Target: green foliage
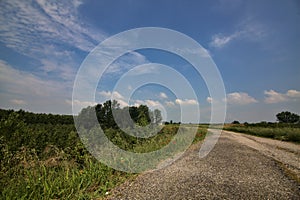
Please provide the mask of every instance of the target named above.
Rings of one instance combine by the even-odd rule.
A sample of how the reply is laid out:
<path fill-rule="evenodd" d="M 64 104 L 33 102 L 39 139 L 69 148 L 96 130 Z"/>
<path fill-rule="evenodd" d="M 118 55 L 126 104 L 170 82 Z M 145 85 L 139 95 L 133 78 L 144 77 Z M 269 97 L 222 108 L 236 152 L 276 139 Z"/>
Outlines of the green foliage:
<path fill-rule="evenodd" d="M 225 130 L 233 131 L 243 133 L 249 134 L 257 136 L 271 138 L 285 141 L 289 141 L 296 142 L 300 143 L 300 128 L 295 127 L 295 128 L 290 127 L 276 126 L 276 124 L 269 124 L 269 128 L 266 124 L 263 123 L 262 126 L 254 125 L 250 125 L 244 126 L 246 125 L 237 125 L 224 127 Z"/>
<path fill-rule="evenodd" d="M 286 111 L 284 112 L 278 113 L 276 116 L 278 121 L 282 123 L 299 123 L 300 121 L 300 116 L 294 113 L 288 112 L 290 111 Z"/>
<path fill-rule="evenodd" d="M 0 199 L 96 199 L 103 196 L 114 187 L 134 175 L 117 171 L 104 165 L 93 158 L 85 148 L 78 136 L 73 123 L 66 123 L 61 120 L 70 116 L 58 116 L 50 123 L 43 121 L 46 114 L 33 114 L 25 112 L 5 111 L 0 109 L 0 114 L 1 118 L 0 123 L 0 186 L 1 190 Z M 160 132 L 154 136 L 145 139 L 133 137 L 126 134 L 119 129 L 109 126 L 114 125 L 111 120 L 106 117 L 111 115 L 109 106 L 114 109 L 122 111 L 114 101 L 112 104 L 100 105 L 84 109 L 80 112 L 87 116 L 91 114 L 92 109 L 96 109 L 99 122 L 106 126 L 105 133 L 112 142 L 124 149 L 135 152 L 148 152 L 157 150 L 168 144 L 177 132 L 179 125 L 173 125 L 164 126 Z M 202 140 L 206 133 L 206 127 L 201 127 L 198 131 L 194 142 Z M 130 107 L 131 110 L 130 115 L 135 116 L 134 122 L 140 120 L 139 116 L 138 107 Z M 93 122 L 86 127 L 92 133 L 95 129 Z M 38 120 L 28 120 L 28 115 L 39 115 L 32 118 Z M 149 135 L 152 128 L 150 128 L 143 133 Z M 138 132 L 143 129 L 133 129 Z M 102 118 L 102 114 L 108 115 Z M 142 110 L 146 112 L 145 106 Z"/>
<path fill-rule="evenodd" d="M 124 180 L 131 175 L 120 172 L 118 172 L 96 161 L 88 155 L 85 155 L 84 166 L 83 168 L 68 160 L 68 156 L 63 152 L 58 153 L 57 157 L 53 156 L 46 160 L 40 160 L 34 153 L 27 150 L 18 153 L 17 156 L 23 158 L 19 165 L 17 165 L 9 170 L 3 177 L 1 181 L 1 189 L 2 187 L 1 199 L 90 199 L 102 196 L 111 188 Z M 55 157 L 60 161 L 54 161 Z"/>
<path fill-rule="evenodd" d="M 116 100 L 109 100 L 102 104 L 95 105 L 97 106 L 84 108 L 79 114 L 76 120 L 78 127 L 82 127 L 89 130 L 91 129 L 99 123 L 104 130 L 111 128 L 115 129 L 124 128 L 128 128 L 128 127 L 132 128 L 136 125 L 141 126 L 146 126 L 150 124 L 154 124 L 157 125 L 161 123 L 162 119 L 161 112 L 158 110 L 151 111 L 146 105 L 141 105 L 138 107 L 133 106 L 120 109 L 119 104 Z"/>
<path fill-rule="evenodd" d="M 16 112 L 12 110 L 6 110 L 0 109 L 0 120 L 4 120 L 8 118 L 11 113 L 13 113 L 17 114 L 19 118 L 27 124 L 73 124 L 73 116 L 71 115 L 60 115 L 46 114 L 44 113 L 38 114 L 30 112 L 27 112 L 23 110 L 16 111 Z"/>

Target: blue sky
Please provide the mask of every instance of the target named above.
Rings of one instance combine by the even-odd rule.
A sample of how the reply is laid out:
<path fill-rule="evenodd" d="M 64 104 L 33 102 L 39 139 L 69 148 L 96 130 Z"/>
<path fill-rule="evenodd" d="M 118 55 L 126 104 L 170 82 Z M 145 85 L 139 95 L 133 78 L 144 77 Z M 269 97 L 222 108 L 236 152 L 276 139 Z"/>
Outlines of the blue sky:
<path fill-rule="evenodd" d="M 8 109 L 23 109 L 36 112 L 72 114 L 72 96 L 73 86 L 77 71 L 85 58 L 101 41 L 117 33 L 130 29 L 144 27 L 160 27 L 172 29 L 181 32 L 194 39 L 205 48 L 217 66 L 223 78 L 227 96 L 227 123 L 236 120 L 243 122 L 275 121 L 276 112 L 287 110 L 300 114 L 300 39 L 300 2 L 295 0 L 279 1 L 274 0 L 264 1 L 247 0 L 185 1 L 181 0 L 147 1 L 139 0 L 61 1 L 41 0 L 31 1 L 0 1 L 0 107 Z M 109 67 L 100 81 L 96 95 L 96 102 L 103 102 L 113 94 L 125 107 L 128 103 L 124 99 L 123 91 L 112 91 L 119 78 L 137 65 L 154 62 L 170 66 L 185 76 L 191 83 L 198 98 L 185 97 L 179 98 L 167 88 L 156 85 L 145 85 L 134 92 L 129 105 L 146 104 L 153 108 L 162 109 L 167 120 L 179 120 L 179 106 L 199 105 L 202 122 L 209 120 L 211 99 L 204 81 L 186 61 L 171 53 L 155 50 L 143 49 L 124 55 Z M 136 78 L 143 74 L 160 72 L 150 68 L 135 72 Z M 190 108 L 190 115 L 185 116 L 184 122 L 193 122 L 194 110 Z M 93 102 L 76 101 L 78 105 L 85 106 L 93 104 Z"/>

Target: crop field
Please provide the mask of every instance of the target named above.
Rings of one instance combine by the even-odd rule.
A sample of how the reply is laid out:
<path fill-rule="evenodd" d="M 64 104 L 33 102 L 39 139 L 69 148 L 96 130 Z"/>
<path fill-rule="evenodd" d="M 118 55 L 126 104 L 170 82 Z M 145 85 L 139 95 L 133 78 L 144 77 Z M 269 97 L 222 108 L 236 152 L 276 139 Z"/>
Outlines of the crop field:
<path fill-rule="evenodd" d="M 129 179 L 134 178 L 136 174 L 127 173 L 115 170 L 97 161 L 85 148 L 79 138 L 73 123 L 69 120 L 70 116 L 59 116 L 55 117 L 43 114 L 32 114 L 25 112 L 19 112 L 11 111 L 7 112 L 2 110 L 1 114 L 0 129 L 0 159 L 1 157 L 0 172 L 1 177 L 0 184 L 1 192 L 0 199 L 92 199 L 104 196 L 114 187 Z M 107 129 L 106 134 L 118 145 L 126 150 L 137 152 L 148 152 L 153 151 L 162 147 L 169 143 L 178 130 L 179 124 L 170 124 L 164 126 L 162 130 L 156 135 L 148 139 L 138 140 L 135 138 L 122 137 L 125 135 L 120 131 L 115 129 Z M 205 136 L 207 130 L 207 126 L 200 126 L 197 132 L 194 142 L 202 140 Z M 45 123 L 44 118 L 51 118 L 53 123 Z"/>

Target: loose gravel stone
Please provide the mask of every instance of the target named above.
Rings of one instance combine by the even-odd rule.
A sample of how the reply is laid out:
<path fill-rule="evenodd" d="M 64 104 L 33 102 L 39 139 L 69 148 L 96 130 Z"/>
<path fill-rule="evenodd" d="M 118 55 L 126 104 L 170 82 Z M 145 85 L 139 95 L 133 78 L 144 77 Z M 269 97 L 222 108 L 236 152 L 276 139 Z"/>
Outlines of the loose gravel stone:
<path fill-rule="evenodd" d="M 260 141 L 258 137 L 251 136 L 250 140 L 246 135 L 226 131 L 222 133 L 214 149 L 203 159 L 199 159 L 199 150 L 201 143 L 194 145 L 178 160 L 165 168 L 151 172 L 146 172 L 138 176 L 135 180 L 126 182 L 120 186 L 111 191 L 111 195 L 107 199 L 183 199 L 284 199 L 300 199 L 300 195 L 299 184 L 287 175 L 274 156 L 265 152 L 267 148 L 276 148 L 282 153 L 275 152 L 281 157 L 288 152 L 294 152 L 295 159 L 299 159 L 298 149 L 299 145 L 289 145 L 285 143 L 278 148 L 273 146 L 278 144 L 274 140 L 266 141 Z M 280 163 L 293 163 L 295 169 L 299 164 L 299 160 L 289 162 L 281 158 Z M 284 150 L 289 148 L 289 151 Z M 297 173 L 297 170 L 293 172 Z"/>

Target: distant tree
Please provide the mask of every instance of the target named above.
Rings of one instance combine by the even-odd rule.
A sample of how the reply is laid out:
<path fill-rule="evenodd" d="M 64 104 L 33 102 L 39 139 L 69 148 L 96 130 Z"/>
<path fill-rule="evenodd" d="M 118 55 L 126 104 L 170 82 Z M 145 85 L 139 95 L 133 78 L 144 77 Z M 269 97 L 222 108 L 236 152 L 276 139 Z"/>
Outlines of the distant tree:
<path fill-rule="evenodd" d="M 160 124 L 162 122 L 162 118 L 161 111 L 157 109 L 155 109 L 153 113 L 154 123 L 156 124 Z"/>
<path fill-rule="evenodd" d="M 231 123 L 233 124 L 240 124 L 240 122 L 236 120 Z"/>
<path fill-rule="evenodd" d="M 132 120 L 136 123 L 138 122 L 139 116 L 138 108 L 136 106 L 132 106 L 130 107 L 129 108 L 129 112 Z"/>
<path fill-rule="evenodd" d="M 138 125 L 143 126 L 144 126 L 148 125 L 151 121 L 149 113 L 149 108 L 145 105 L 140 105 L 137 110 L 138 110 L 139 115 L 138 116 Z"/>
<path fill-rule="evenodd" d="M 111 103 L 111 109 L 117 110 L 115 109 L 120 109 L 120 103 L 119 103 L 115 100 L 114 99 Z"/>
<path fill-rule="evenodd" d="M 277 121 L 281 122 L 282 123 L 296 123 L 298 122 L 299 124 L 300 116 L 294 113 L 292 113 L 288 111 L 284 111 L 284 112 L 279 113 L 276 115 L 277 119 Z"/>
<path fill-rule="evenodd" d="M 84 108 L 82 109 L 79 114 L 77 118 L 76 117 L 76 122 L 78 127 L 82 127 L 86 129 L 90 129 L 94 127 L 97 123 L 98 125 L 98 121 L 103 121 L 103 119 L 97 121 L 96 117 L 95 119 L 95 114 L 94 107 L 88 106 L 90 107 Z M 97 105 L 96 107 L 98 110 L 100 106 Z"/>
<path fill-rule="evenodd" d="M 115 100 L 108 100 L 102 104 L 98 104 L 92 107 L 83 108 L 79 114 L 76 118 L 77 125 L 86 129 L 92 129 L 96 124 L 100 124 L 102 129 L 106 130 L 112 128 L 112 129 L 125 128 L 132 128 L 136 124 L 140 126 L 145 126 L 149 124 L 159 124 L 162 120 L 161 111 L 156 109 L 157 110 L 152 111 L 145 105 L 141 105 L 138 107 L 133 106 L 129 107 L 120 108 L 120 104 Z M 95 120 L 95 116 L 97 117 Z"/>

